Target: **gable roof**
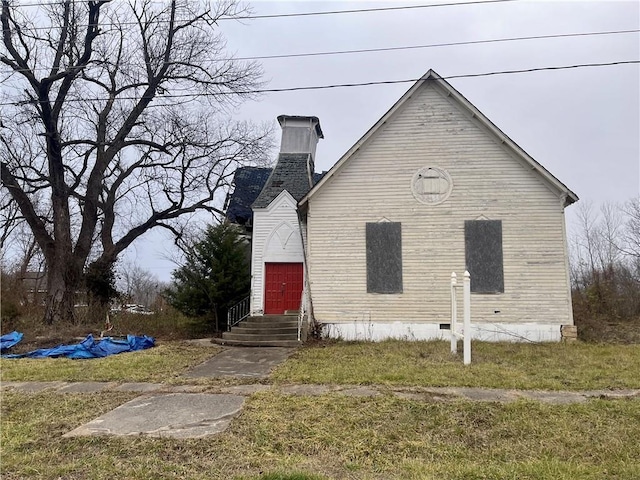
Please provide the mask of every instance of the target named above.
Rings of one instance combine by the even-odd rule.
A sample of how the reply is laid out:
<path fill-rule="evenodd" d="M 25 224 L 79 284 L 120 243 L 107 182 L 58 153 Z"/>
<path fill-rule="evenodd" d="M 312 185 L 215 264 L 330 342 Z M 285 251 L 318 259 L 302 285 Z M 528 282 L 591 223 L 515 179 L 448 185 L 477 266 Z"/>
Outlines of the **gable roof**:
<path fill-rule="evenodd" d="M 314 179 L 309 177 L 309 170 L 313 168 L 313 162 L 311 154 L 307 153 L 280 153 L 276 165 L 259 195 L 253 204 L 253 208 L 265 208 L 285 189 L 294 197 L 296 201 L 300 201 L 310 189 L 313 185 Z"/>
<path fill-rule="evenodd" d="M 310 191 L 298 203 L 303 206 L 332 176 L 336 174 L 349 159 L 353 155 L 366 143 L 370 140 L 395 112 L 401 108 L 425 82 L 433 82 L 445 90 L 448 96 L 454 99 L 459 106 L 467 110 L 472 117 L 477 120 L 504 145 L 506 146 L 534 170 L 545 182 L 556 190 L 564 197 L 564 207 L 578 201 L 578 196 L 527 153 L 505 134 L 453 87 L 435 72 L 431 69 L 416 82 L 370 129 L 352 146 Z"/>

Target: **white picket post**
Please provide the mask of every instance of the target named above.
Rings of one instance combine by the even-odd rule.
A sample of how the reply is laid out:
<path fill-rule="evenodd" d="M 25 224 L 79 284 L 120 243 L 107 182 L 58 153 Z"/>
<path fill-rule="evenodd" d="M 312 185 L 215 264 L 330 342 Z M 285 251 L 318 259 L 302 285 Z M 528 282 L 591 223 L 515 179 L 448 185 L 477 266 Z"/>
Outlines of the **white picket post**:
<path fill-rule="evenodd" d="M 471 362 L 471 324 L 470 319 L 471 315 L 470 306 L 470 273 L 466 271 L 464 272 L 463 287 L 463 298 L 464 320 L 463 318 L 464 325 L 463 352 L 464 364 L 468 366 Z"/>
<path fill-rule="evenodd" d="M 452 272 L 451 277 L 451 319 L 450 330 L 451 340 L 451 353 L 456 355 L 457 351 L 457 338 L 456 333 L 457 325 L 457 303 L 456 299 L 457 279 L 455 272 Z"/>

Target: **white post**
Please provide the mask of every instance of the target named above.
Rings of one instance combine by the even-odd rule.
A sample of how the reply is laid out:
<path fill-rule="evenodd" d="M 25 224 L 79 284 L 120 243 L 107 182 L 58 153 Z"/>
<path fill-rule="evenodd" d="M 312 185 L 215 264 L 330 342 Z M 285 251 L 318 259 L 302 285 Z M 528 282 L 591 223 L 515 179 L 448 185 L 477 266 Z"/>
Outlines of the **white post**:
<path fill-rule="evenodd" d="M 471 330 L 470 319 L 471 315 L 470 308 L 470 273 L 467 271 L 464 272 L 463 287 L 464 328 L 463 347 L 463 363 L 468 366 L 471 362 Z"/>
<path fill-rule="evenodd" d="M 451 343 L 451 353 L 456 355 L 457 351 L 457 335 L 456 337 L 457 309 L 456 293 L 457 283 L 457 277 L 454 271 L 451 275 L 451 321 L 450 325 Z"/>

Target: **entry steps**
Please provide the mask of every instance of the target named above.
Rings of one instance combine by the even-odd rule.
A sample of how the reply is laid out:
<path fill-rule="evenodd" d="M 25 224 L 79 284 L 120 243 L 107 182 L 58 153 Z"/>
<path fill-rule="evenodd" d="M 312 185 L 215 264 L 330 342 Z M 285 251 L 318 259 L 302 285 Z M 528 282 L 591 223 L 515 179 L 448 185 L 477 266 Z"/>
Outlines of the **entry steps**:
<path fill-rule="evenodd" d="M 217 338 L 213 339 L 214 343 L 225 345 L 246 346 L 263 346 L 286 347 L 295 347 L 301 344 L 298 340 L 298 312 L 291 312 L 287 311 L 285 315 L 274 315 L 252 316 L 248 317 L 235 326 L 228 332 L 223 333 L 221 338 Z M 306 340 L 306 328 L 303 328 L 301 338 L 302 341 Z"/>

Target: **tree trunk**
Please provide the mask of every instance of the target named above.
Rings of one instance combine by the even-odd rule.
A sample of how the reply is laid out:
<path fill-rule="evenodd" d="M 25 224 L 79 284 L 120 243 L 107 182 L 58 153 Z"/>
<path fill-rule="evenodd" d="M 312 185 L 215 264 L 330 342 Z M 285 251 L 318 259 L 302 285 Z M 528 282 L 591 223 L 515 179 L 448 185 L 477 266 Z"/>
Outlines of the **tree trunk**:
<path fill-rule="evenodd" d="M 81 275 L 73 265 L 71 259 L 65 256 L 63 261 L 52 264 L 47 266 L 47 292 L 45 310 L 43 322 L 49 325 L 64 322 L 76 323 L 74 309 L 76 292 L 80 287 L 81 279 Z"/>
<path fill-rule="evenodd" d="M 85 272 L 85 286 L 87 290 L 87 300 L 91 317 L 95 319 L 104 319 L 109 311 L 111 300 L 116 297 L 118 292 L 115 288 L 115 276 L 114 269 L 116 257 L 105 254 L 89 264 Z"/>

